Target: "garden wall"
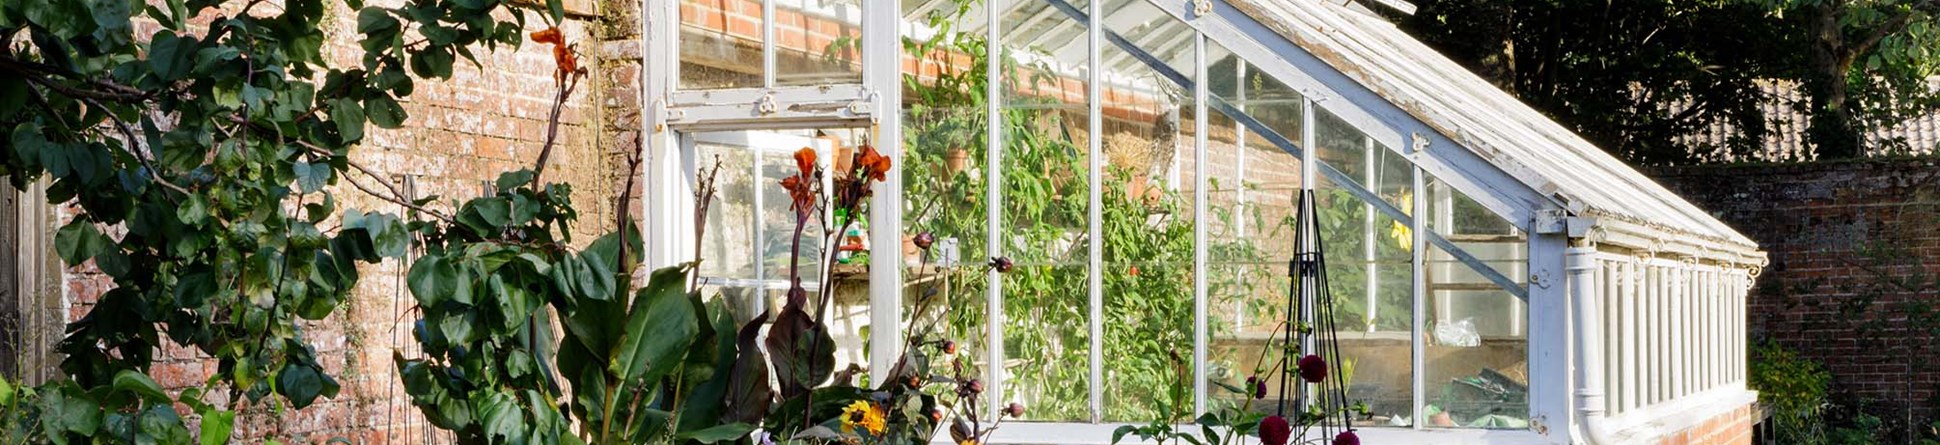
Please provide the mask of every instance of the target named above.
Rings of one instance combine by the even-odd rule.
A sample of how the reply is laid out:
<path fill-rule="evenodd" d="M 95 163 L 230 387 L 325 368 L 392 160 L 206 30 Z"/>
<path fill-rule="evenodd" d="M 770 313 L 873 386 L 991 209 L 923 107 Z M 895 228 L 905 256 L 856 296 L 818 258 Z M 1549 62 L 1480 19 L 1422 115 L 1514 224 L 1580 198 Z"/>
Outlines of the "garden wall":
<path fill-rule="evenodd" d="M 1771 263 L 1761 272 L 1751 298 L 1750 327 L 1754 339 L 1767 338 L 1827 365 L 1833 375 L 1834 403 L 1871 403 L 1870 411 L 1892 425 L 1926 425 L 1932 420 L 1940 397 L 1940 368 L 1932 361 L 1939 322 L 1932 312 L 1940 302 L 1940 214 L 1940 158 L 1813 164 L 1659 168 L 1650 171 L 1662 184 L 1718 216 L 1769 252 Z"/>
<path fill-rule="evenodd" d="M 368 126 L 366 140 L 352 155 L 353 161 L 369 166 L 416 197 L 440 196 L 444 199 L 430 207 L 449 210 L 451 201 L 483 195 L 500 173 L 532 167 L 544 140 L 554 91 L 554 63 L 548 46 L 528 42 L 519 48 L 475 49 L 480 67 L 459 59 L 451 81 L 419 80 L 414 94 L 402 102 L 410 117 L 403 128 L 391 130 Z M 276 412 L 266 405 L 239 408 L 236 437 L 279 439 L 285 443 L 321 443 L 337 437 L 357 443 L 423 443 L 433 430 L 408 400 L 397 377 L 393 354 L 414 355 L 416 342 L 411 337 L 413 299 L 403 285 L 403 265 L 394 260 L 362 269 L 362 279 L 350 302 L 327 320 L 305 324 L 305 336 L 330 374 L 343 386 L 339 395 L 301 410 Z M 597 0 L 566 0 L 568 19 L 560 26 L 568 41 L 576 44 L 583 64 L 592 70 L 563 109 L 558 141 L 543 179 L 571 184 L 579 218 L 573 240 L 582 244 L 614 227 L 616 203 L 629 155 L 637 152 L 637 81 L 640 53 L 633 41 L 610 45 L 602 41 L 633 37 L 639 27 L 632 10 L 601 19 Z M 172 392 L 201 382 L 216 370 L 217 362 L 195 351 L 170 345 L 164 346 L 150 374 Z M 113 282 L 87 264 L 64 273 L 58 304 L 70 321 L 83 316 Z M 362 52 L 356 45 L 355 15 L 339 2 L 328 2 L 326 30 L 334 29 L 325 48 L 336 66 L 359 66 Z M 403 214 L 401 207 L 379 200 L 340 182 L 333 190 L 341 207 Z M 533 9 L 531 1 L 512 1 L 523 6 L 511 9 L 526 14 L 527 33 L 545 28 L 541 9 Z M 151 35 L 158 28 L 152 21 L 138 21 L 137 36 Z M 606 110 L 608 104 L 628 107 L 615 115 Z"/>

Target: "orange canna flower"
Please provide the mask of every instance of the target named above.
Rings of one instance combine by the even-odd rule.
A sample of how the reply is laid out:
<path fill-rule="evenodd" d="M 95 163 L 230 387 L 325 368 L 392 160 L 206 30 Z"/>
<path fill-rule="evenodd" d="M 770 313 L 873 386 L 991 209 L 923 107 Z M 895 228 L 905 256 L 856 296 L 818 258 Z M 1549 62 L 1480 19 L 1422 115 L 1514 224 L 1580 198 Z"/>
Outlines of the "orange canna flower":
<path fill-rule="evenodd" d="M 875 181 L 880 182 L 886 180 L 886 173 L 891 167 L 891 160 L 887 157 L 882 155 L 874 149 L 872 145 L 863 145 L 858 157 L 857 167 L 865 169 L 867 176 Z"/>
<path fill-rule="evenodd" d="M 815 151 L 811 148 L 805 147 L 798 150 L 794 155 L 799 170 L 803 176 L 808 176 L 812 175 L 816 165 L 817 156 Z"/>
<path fill-rule="evenodd" d="M 548 43 L 556 45 L 564 45 L 563 35 L 557 27 L 550 27 L 530 34 L 530 38 L 537 43 Z"/>

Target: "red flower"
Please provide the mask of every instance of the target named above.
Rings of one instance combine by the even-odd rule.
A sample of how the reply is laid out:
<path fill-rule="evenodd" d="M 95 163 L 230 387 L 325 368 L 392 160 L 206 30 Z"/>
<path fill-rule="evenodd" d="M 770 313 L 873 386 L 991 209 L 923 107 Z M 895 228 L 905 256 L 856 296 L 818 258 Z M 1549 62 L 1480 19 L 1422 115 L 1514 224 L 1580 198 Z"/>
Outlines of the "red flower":
<path fill-rule="evenodd" d="M 536 43 L 563 44 L 563 36 L 559 29 L 555 27 L 550 27 L 530 34 L 530 38 Z"/>
<path fill-rule="evenodd" d="M 793 156 L 796 161 L 799 170 L 802 176 L 812 176 L 816 168 L 816 163 L 817 157 L 816 152 L 811 148 L 805 147 L 798 150 Z"/>
<path fill-rule="evenodd" d="M 886 173 L 891 167 L 891 160 L 887 157 L 882 155 L 874 149 L 872 145 L 864 144 L 857 156 L 855 167 L 861 170 L 863 174 L 858 176 L 865 176 L 875 181 L 880 182 L 886 180 Z"/>
<path fill-rule="evenodd" d="M 1292 430 L 1286 419 L 1277 415 L 1266 417 L 1260 424 L 1259 429 L 1259 435 L 1263 445 L 1286 445 L 1290 437 Z"/>
<path fill-rule="evenodd" d="M 1267 388 L 1263 379 L 1260 379 L 1256 376 L 1249 376 L 1246 381 L 1248 386 L 1253 392 L 1252 396 L 1256 399 L 1263 399 L 1267 393 Z"/>
<path fill-rule="evenodd" d="M 562 32 L 556 27 L 550 27 L 546 29 L 530 34 L 530 38 L 536 43 L 551 44 L 556 66 L 555 79 L 563 82 L 568 74 L 578 71 L 575 53 L 566 41 Z"/>
<path fill-rule="evenodd" d="M 1328 373 L 1326 361 L 1317 355 L 1310 354 L 1300 359 L 1297 363 L 1297 370 L 1303 380 L 1312 383 L 1319 383 L 1325 379 Z"/>
<path fill-rule="evenodd" d="M 1361 445 L 1357 435 L 1352 431 L 1344 431 L 1336 436 L 1333 441 L 1333 445 Z"/>
<path fill-rule="evenodd" d="M 792 201 L 791 209 L 796 211 L 799 219 L 805 220 L 813 215 L 819 182 L 815 180 L 817 174 L 816 157 L 815 152 L 809 148 L 803 148 L 795 153 L 794 157 L 800 170 L 799 174 L 786 177 L 779 182 L 789 193 Z"/>

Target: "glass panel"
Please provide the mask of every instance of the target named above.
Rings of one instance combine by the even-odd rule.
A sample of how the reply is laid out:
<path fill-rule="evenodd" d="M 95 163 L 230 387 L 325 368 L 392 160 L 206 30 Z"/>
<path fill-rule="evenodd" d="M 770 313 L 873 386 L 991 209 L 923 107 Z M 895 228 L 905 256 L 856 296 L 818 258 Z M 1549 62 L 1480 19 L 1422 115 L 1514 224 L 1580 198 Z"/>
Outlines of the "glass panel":
<path fill-rule="evenodd" d="M 832 218 L 839 223 L 844 220 L 831 214 L 811 217 L 804 227 L 798 255 L 794 247 L 795 213 L 780 180 L 798 172 L 791 154 L 806 146 L 818 151 L 818 161 L 826 170 L 836 157 L 850 155 L 861 131 L 846 129 L 786 131 L 727 131 L 688 134 L 696 169 L 694 180 L 718 162 L 720 168 L 714 181 L 718 191 L 702 233 L 700 281 L 705 295 L 726 297 L 738 320 L 748 320 L 768 310 L 778 309 L 788 288 L 791 258 L 796 260 L 804 287 L 813 293 L 821 290 L 824 261 L 832 257 L 836 262 L 829 269 L 833 283 L 829 323 L 838 348 L 837 369 L 853 364 L 867 367 L 864 340 L 869 319 L 866 276 L 867 256 L 844 252 L 829 255 L 820 220 Z M 857 222 L 832 240 L 846 246 L 867 239 L 867 222 Z"/>
<path fill-rule="evenodd" d="M 1007 60 L 1002 79 L 1005 90 L 1001 116 L 1003 253 L 1016 261 L 1017 269 L 1004 276 L 1006 397 L 1030 405 L 1032 420 L 1074 421 L 1089 420 L 1089 321 L 1087 224 L 1089 137 L 1085 67 L 1088 63 L 1083 26 L 1047 6 L 1047 0 L 1011 0 L 1004 3 L 1003 40 Z"/>
<path fill-rule="evenodd" d="M 680 49 L 679 60 L 678 89 L 703 89 L 759 87 L 763 85 L 762 29 L 764 22 L 761 0 L 680 0 L 679 17 L 681 25 L 678 38 Z"/>
<path fill-rule="evenodd" d="M 1232 105 L 1284 132 L 1287 141 L 1299 141 L 1300 96 L 1221 46 L 1208 41 L 1209 92 L 1216 100 L 1209 105 L 1208 166 L 1208 245 L 1209 349 L 1208 377 L 1218 382 L 1240 388 L 1248 376 L 1265 372 L 1265 368 L 1256 368 L 1273 332 L 1281 323 L 1289 285 L 1286 264 L 1296 254 L 1292 236 L 1296 204 L 1301 186 L 1301 159 L 1273 145 L 1214 106 L 1222 102 Z M 1245 398 L 1224 389 L 1211 390 L 1210 408 L 1244 403 Z M 1252 404 L 1255 409 L 1266 409 L 1275 400 Z M 1269 389 L 1270 394 L 1278 394 L 1278 387 Z"/>
<path fill-rule="evenodd" d="M 905 308 L 925 318 L 940 317 L 939 334 L 959 344 L 959 356 L 971 367 L 963 371 L 966 375 L 981 376 L 986 365 L 986 298 L 987 220 L 986 91 L 983 34 L 964 28 L 972 15 L 982 13 L 982 7 L 960 8 L 956 0 L 905 0 L 903 16 L 914 23 L 905 37 L 905 60 L 918 60 L 918 69 L 905 71 L 903 179 L 905 188 L 904 223 L 908 234 L 930 233 L 937 239 L 929 251 L 906 270 Z M 932 298 L 924 294 L 931 289 L 937 290 Z M 938 30 L 950 30 L 950 34 L 937 34 Z"/>
<path fill-rule="evenodd" d="M 1426 358 L 1428 401 L 1427 426 L 1520 429 L 1528 428 L 1526 303 L 1436 246 L 1426 246 L 1425 280 L 1429 292 Z M 1527 237 L 1510 224 L 1439 180 L 1429 180 L 1427 226 L 1500 273 L 1522 284 L 1526 275 Z"/>
<path fill-rule="evenodd" d="M 861 84 L 861 40 L 862 34 L 860 0 L 776 0 L 776 85 L 783 86 L 836 84 Z"/>
<path fill-rule="evenodd" d="M 1328 285 L 1336 304 L 1333 323 L 1339 332 L 1342 377 L 1348 385 L 1347 401 L 1350 406 L 1367 405 L 1365 425 L 1406 426 L 1413 417 L 1412 323 L 1413 299 L 1412 232 L 1393 217 L 1348 192 L 1346 186 L 1323 177 L 1315 178 L 1319 217 L 1328 267 Z M 1322 109 L 1316 117 L 1316 156 L 1347 175 L 1353 182 L 1398 208 L 1407 208 L 1412 188 L 1411 164 Z"/>
<path fill-rule="evenodd" d="M 1193 197 L 1190 190 L 1181 190 L 1178 179 L 1181 157 L 1192 155 L 1190 135 L 1180 131 L 1193 109 L 1191 94 L 1115 45 L 1106 45 L 1101 52 L 1102 61 L 1123 61 L 1102 80 L 1104 123 L 1103 151 L 1106 160 L 1102 198 L 1104 331 L 1104 422 L 1148 422 L 1158 419 L 1186 422 L 1192 419 L 1193 395 L 1191 382 L 1193 331 Z M 1146 4 L 1145 0 L 1106 1 L 1112 3 Z M 1172 33 L 1190 35 L 1192 31 L 1181 26 Z"/>

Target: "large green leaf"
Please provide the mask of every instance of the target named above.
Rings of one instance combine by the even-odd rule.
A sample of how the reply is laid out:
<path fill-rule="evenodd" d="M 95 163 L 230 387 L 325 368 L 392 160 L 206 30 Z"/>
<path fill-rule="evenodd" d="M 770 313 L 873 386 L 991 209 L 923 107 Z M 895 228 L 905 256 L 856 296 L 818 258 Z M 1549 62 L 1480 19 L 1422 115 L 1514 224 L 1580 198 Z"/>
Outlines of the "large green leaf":
<path fill-rule="evenodd" d="M 773 365 L 781 395 L 785 399 L 800 396 L 829 379 L 833 373 L 835 347 L 834 342 L 825 326 L 815 322 L 799 305 L 786 305 L 769 331 L 766 341 L 770 361 Z"/>
<path fill-rule="evenodd" d="M 474 416 L 481 421 L 488 441 L 492 443 L 523 443 L 526 436 L 526 421 L 523 410 L 519 408 L 514 397 L 501 392 L 491 391 L 481 400 L 474 400 L 473 407 L 475 411 Z"/>
<path fill-rule="evenodd" d="M 653 271 L 647 284 L 635 295 L 623 336 L 617 346 L 609 370 L 627 382 L 645 382 L 651 384 L 680 364 L 699 331 L 699 320 L 686 296 L 687 270 L 678 266 Z"/>
<path fill-rule="evenodd" d="M 56 253 L 70 266 L 76 266 L 110 249 L 115 248 L 115 241 L 100 232 L 93 223 L 78 219 L 64 226 L 56 232 Z"/>
<path fill-rule="evenodd" d="M 131 370 L 122 370 L 115 375 L 112 386 L 115 390 L 135 393 L 145 399 L 156 402 L 167 402 L 171 400 L 160 386 L 147 375 Z"/>
<path fill-rule="evenodd" d="M 675 436 L 680 439 L 692 440 L 704 444 L 712 444 L 717 442 L 733 440 L 746 437 L 755 429 L 754 425 L 743 423 L 730 423 L 694 431 L 680 432 Z"/>
<path fill-rule="evenodd" d="M 235 415 L 233 411 L 211 409 L 202 412 L 199 428 L 200 445 L 219 445 L 228 443 L 233 433 L 233 423 Z"/>
<path fill-rule="evenodd" d="M 420 306 L 434 309 L 452 298 L 460 279 L 455 268 L 443 257 L 432 255 L 425 255 L 414 262 L 408 273 L 408 286 Z"/>

